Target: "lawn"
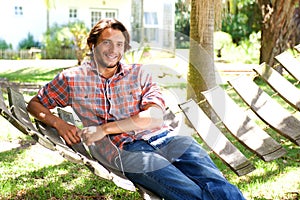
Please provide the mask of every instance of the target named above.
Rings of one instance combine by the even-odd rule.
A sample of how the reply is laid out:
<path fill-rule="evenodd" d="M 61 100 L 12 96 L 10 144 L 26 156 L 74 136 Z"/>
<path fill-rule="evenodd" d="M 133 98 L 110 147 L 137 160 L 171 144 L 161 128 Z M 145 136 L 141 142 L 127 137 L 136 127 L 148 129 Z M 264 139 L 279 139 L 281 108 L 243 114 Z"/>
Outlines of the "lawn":
<path fill-rule="evenodd" d="M 141 199 L 137 192 L 130 192 L 117 187 L 113 183 L 100 179 L 89 171 L 85 166 L 69 162 L 56 153 L 37 144 L 29 137 L 18 131 L 5 120 L 0 118 L 2 130 L 0 137 L 0 199 L 114 199 L 126 200 Z M 295 200 L 300 198 L 300 147 L 292 143 L 268 128 L 266 128 L 267 132 L 285 147 L 284 148 L 289 152 L 282 158 L 266 163 L 247 150 L 229 135 L 227 135 L 240 150 L 250 159 L 257 169 L 253 172 L 242 177 L 238 177 L 213 154 L 209 152 L 214 161 L 228 179 L 231 182 L 239 187 L 246 197 L 250 200 Z M 157 60 L 154 66 L 157 79 L 163 87 L 168 103 L 174 111 L 178 111 L 177 102 L 183 102 L 185 98 L 185 81 L 186 69 L 184 61 L 171 58 L 162 58 Z M 11 81 L 28 82 L 33 82 L 39 84 L 43 84 L 48 81 L 60 71 L 72 65 L 61 66 L 54 63 L 51 67 L 44 67 L 39 65 L 29 66 L 31 65 L 5 68 L 0 65 L 0 78 L 7 78 Z M 206 148 L 201 139 L 196 136 L 194 130 L 186 126 L 186 133 L 192 135 Z M 34 94 L 25 94 L 27 100 Z M 239 104 L 241 102 L 234 96 Z M 258 83 L 263 85 L 263 81 Z M 164 66 L 172 66 L 171 68 Z"/>

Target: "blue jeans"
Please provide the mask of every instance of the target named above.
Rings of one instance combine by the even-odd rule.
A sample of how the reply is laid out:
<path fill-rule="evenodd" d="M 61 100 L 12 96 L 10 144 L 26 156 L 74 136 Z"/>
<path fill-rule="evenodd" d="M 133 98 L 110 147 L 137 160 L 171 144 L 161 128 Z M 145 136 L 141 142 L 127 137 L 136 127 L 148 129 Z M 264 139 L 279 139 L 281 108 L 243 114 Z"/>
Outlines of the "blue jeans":
<path fill-rule="evenodd" d="M 121 154 L 121 161 L 123 169 L 127 178 L 136 183 L 153 192 L 166 200 L 194 200 L 198 199 L 207 200 L 213 199 L 223 200 L 227 199 L 234 200 L 238 200 L 245 199 L 237 187 L 231 184 L 226 180 L 205 151 L 197 142 L 190 137 L 180 136 L 176 136 L 168 139 L 168 141 L 159 147 L 154 146 L 143 140 L 133 142 L 125 145 Z"/>

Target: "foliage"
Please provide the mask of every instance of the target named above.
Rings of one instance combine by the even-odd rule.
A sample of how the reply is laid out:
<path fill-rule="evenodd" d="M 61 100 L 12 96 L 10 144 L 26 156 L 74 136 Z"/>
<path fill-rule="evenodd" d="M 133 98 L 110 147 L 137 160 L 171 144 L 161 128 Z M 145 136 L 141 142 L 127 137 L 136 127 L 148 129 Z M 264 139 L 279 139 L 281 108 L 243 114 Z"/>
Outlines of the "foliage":
<path fill-rule="evenodd" d="M 221 31 L 230 34 L 234 43 L 239 45 L 242 40 L 247 40 L 252 33 L 260 31 L 261 27 L 261 23 L 262 19 L 259 8 L 255 0 L 242 0 L 240 1 L 229 1 L 230 7 L 231 8 L 226 8 L 226 3 L 223 4 L 224 9 L 222 15 L 223 15 L 222 22 L 222 26 Z M 184 0 L 178 0 L 175 5 L 175 26 L 176 48 L 189 48 L 190 19 L 190 5 Z"/>
<path fill-rule="evenodd" d="M 224 15 L 222 23 L 222 31 L 229 33 L 232 35 L 233 41 L 234 43 L 238 44 L 243 40 L 248 38 L 251 33 L 260 31 L 261 27 L 261 23 L 262 19 L 259 8 L 255 0 L 243 0 L 245 1 L 240 1 L 238 2 L 234 11 L 226 11 L 222 14 Z"/>
<path fill-rule="evenodd" d="M 3 50 L 12 49 L 12 45 L 11 44 L 7 44 L 5 40 L 1 39 L 0 40 L 0 49 Z"/>
<path fill-rule="evenodd" d="M 47 54 L 46 54 L 45 58 L 49 59 L 58 58 L 62 58 L 62 55 L 60 49 L 72 48 L 71 47 L 71 39 L 70 41 L 71 34 L 67 34 L 67 36 L 65 32 L 64 26 L 59 26 L 58 24 L 54 24 L 46 33 L 44 36 L 44 41 L 45 49 Z"/>
<path fill-rule="evenodd" d="M 232 44 L 232 38 L 230 34 L 228 33 L 227 33 L 220 31 L 216 31 L 218 32 L 214 32 L 214 47 L 216 51 L 217 49 L 219 57 L 221 56 L 221 51 L 223 48 Z"/>
<path fill-rule="evenodd" d="M 179 48 L 189 48 L 189 44 L 190 26 L 190 20 L 189 22 L 190 16 L 190 11 L 189 4 L 188 4 L 182 0 L 178 0 L 175 4 L 175 37 L 176 47 Z"/>
<path fill-rule="evenodd" d="M 88 30 L 84 23 L 82 22 L 72 22 L 74 23 L 69 23 L 68 26 L 70 31 L 73 35 L 74 47 L 75 47 L 76 57 L 78 61 L 78 65 L 80 65 L 85 56 L 85 55 L 88 50 L 87 44 L 86 43 L 86 39 L 88 34 Z"/>
<path fill-rule="evenodd" d="M 78 62 L 82 60 L 82 55 L 85 53 L 78 53 L 74 51 L 84 51 L 85 49 L 85 43 L 82 41 L 86 38 L 88 30 L 84 24 L 83 22 L 73 22 L 75 23 L 70 23 L 62 25 L 59 25 L 55 24 L 45 33 L 44 38 L 45 49 L 47 53 L 48 54 L 44 57 L 50 59 L 56 58 L 54 59 L 60 58 L 71 59 L 78 58 Z M 66 50 L 66 49 L 70 50 L 70 54 L 66 55 L 62 54 L 62 49 Z"/>
<path fill-rule="evenodd" d="M 40 48 L 41 46 L 39 42 L 34 40 L 34 36 L 30 33 L 28 33 L 27 38 L 24 39 L 19 42 L 18 47 L 20 49 L 30 49 L 31 47 L 35 47 Z"/>
<path fill-rule="evenodd" d="M 183 33 L 179 32 L 175 32 L 175 42 L 176 48 L 181 49 L 188 49 L 190 46 L 190 39 L 189 35 L 187 35 Z"/>
<path fill-rule="evenodd" d="M 228 35 L 224 40 L 222 37 L 216 38 L 219 34 L 219 33 L 215 35 L 216 46 L 215 51 L 217 55 L 218 58 L 224 62 L 231 63 L 237 63 L 254 64 L 258 64 L 259 62 L 260 50 L 261 43 L 260 45 L 261 32 L 257 32 L 256 34 L 255 32 L 250 35 L 248 39 L 244 39 L 242 42 L 241 40 L 239 45 L 238 45 L 232 42 L 228 43 L 229 39 Z M 221 51 L 218 51 L 217 47 L 221 46 L 219 45 L 223 45 Z M 218 56 L 219 53 L 221 53 L 221 56 Z M 224 34 L 223 38 L 226 36 Z"/>
<path fill-rule="evenodd" d="M 250 33 L 249 39 L 243 40 L 239 46 L 240 50 L 240 52 L 244 52 L 240 55 L 244 55 L 244 63 L 249 64 L 254 63 L 259 64 L 260 46 L 261 48 L 260 40 L 261 36 L 261 32 L 255 33 L 254 31 L 251 35 Z"/>

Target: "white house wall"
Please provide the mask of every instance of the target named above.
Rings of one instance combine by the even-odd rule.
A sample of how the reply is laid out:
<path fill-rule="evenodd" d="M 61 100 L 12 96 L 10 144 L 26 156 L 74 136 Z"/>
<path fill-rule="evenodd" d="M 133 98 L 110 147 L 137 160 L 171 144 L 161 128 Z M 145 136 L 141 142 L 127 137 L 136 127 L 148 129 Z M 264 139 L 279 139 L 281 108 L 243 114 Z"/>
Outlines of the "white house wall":
<path fill-rule="evenodd" d="M 0 0 L 0 38 L 13 45 L 13 48 L 17 48 L 18 43 L 23 39 L 27 38 L 27 34 L 30 33 L 33 35 L 36 40 L 41 39 L 41 36 L 46 29 L 46 9 L 44 3 L 44 1 L 40 0 Z M 22 6 L 23 10 L 23 15 L 15 15 L 15 6 Z"/>
<path fill-rule="evenodd" d="M 8 44 L 12 44 L 13 48 L 17 49 L 20 41 L 27 38 L 28 33 L 33 34 L 35 41 L 42 41 L 43 34 L 46 32 L 47 24 L 47 9 L 44 0 L 0 0 L 0 39 L 5 40 Z M 84 0 L 86 1 L 78 0 L 49 0 L 52 2 L 49 14 L 49 22 L 50 28 L 54 23 L 61 24 L 65 24 L 70 21 L 69 12 L 69 8 L 77 9 L 77 20 L 84 21 L 88 28 L 91 28 L 91 10 L 108 9 L 113 9 L 117 11 L 117 17 L 131 32 L 131 0 Z M 158 24 L 154 26 L 161 30 L 169 29 L 174 27 L 175 0 L 144 0 L 144 12 L 157 12 Z M 173 5 L 171 9 L 171 16 L 173 22 L 166 24 L 166 13 L 164 13 L 164 6 L 167 2 L 168 5 Z M 23 15 L 15 15 L 15 6 L 21 6 Z M 160 44 L 162 43 L 161 39 L 166 37 L 159 37 L 156 42 Z M 173 38 L 167 37 L 171 40 Z"/>
<path fill-rule="evenodd" d="M 58 22 L 62 24 L 69 22 L 69 9 L 72 8 L 77 9 L 77 16 L 79 20 L 84 21 L 86 25 L 90 28 L 91 20 L 91 10 L 108 9 L 112 9 L 117 10 L 118 14 L 117 18 L 121 20 L 124 25 L 130 28 L 131 5 L 131 0 L 87 0 L 83 1 L 75 0 L 56 0 L 55 4 L 55 8 L 52 8 L 50 14 L 50 24 L 56 23 Z"/>
<path fill-rule="evenodd" d="M 46 32 L 47 24 L 47 18 L 46 16 L 47 10 L 44 0 L 0 0 L 0 39 L 5 40 L 8 44 L 12 44 L 13 48 L 17 49 L 20 41 L 27 38 L 28 33 L 32 34 L 37 41 L 42 41 L 43 34 Z M 85 22 L 88 28 L 91 23 L 91 10 L 104 9 L 117 9 L 118 17 L 130 31 L 131 4 L 131 0 L 87 0 L 83 1 L 77 0 L 53 0 L 49 15 L 49 20 L 50 28 L 54 23 L 61 24 L 65 24 L 69 22 L 69 8 L 77 8 L 77 19 Z M 22 6 L 23 15 L 15 15 L 15 6 Z"/>

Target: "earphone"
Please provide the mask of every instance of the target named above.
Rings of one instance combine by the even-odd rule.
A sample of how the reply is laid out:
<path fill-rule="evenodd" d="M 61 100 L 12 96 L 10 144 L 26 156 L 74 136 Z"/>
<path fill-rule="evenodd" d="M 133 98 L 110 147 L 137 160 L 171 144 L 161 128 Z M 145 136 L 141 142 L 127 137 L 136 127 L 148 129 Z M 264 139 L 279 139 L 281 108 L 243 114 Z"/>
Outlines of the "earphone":
<path fill-rule="evenodd" d="M 116 150 L 118 153 L 118 157 L 116 157 L 115 159 L 115 163 L 118 167 L 117 160 L 119 157 L 120 163 L 120 167 L 123 174 L 124 175 L 125 175 L 124 170 L 121 154 L 119 148 L 112 142 L 110 137 L 108 135 L 107 137 L 109 140 L 111 144 Z M 99 79 L 102 85 L 103 85 L 101 77 L 100 78 L 101 73 L 100 73 L 98 68 L 98 64 L 95 58 L 95 54 L 94 43 L 92 46 L 92 51 L 93 59 L 96 65 L 96 68 Z M 110 84 L 111 80 L 107 82 L 109 83 L 107 84 L 105 84 L 104 93 L 107 93 L 107 90 Z M 108 120 L 108 116 L 106 114 L 105 116 L 105 122 L 109 121 Z M 104 106 L 104 110 L 107 111 L 106 103 L 105 101 Z M 113 78 L 114 76 L 116 72 L 116 70 L 113 75 Z M 110 100 L 108 99 L 107 99 L 108 101 Z M 106 96 L 105 94 L 104 96 Z M 106 101 L 106 97 L 105 100 Z"/>
<path fill-rule="evenodd" d="M 92 54 L 93 56 L 95 52 L 94 51 L 94 43 L 92 46 Z"/>

